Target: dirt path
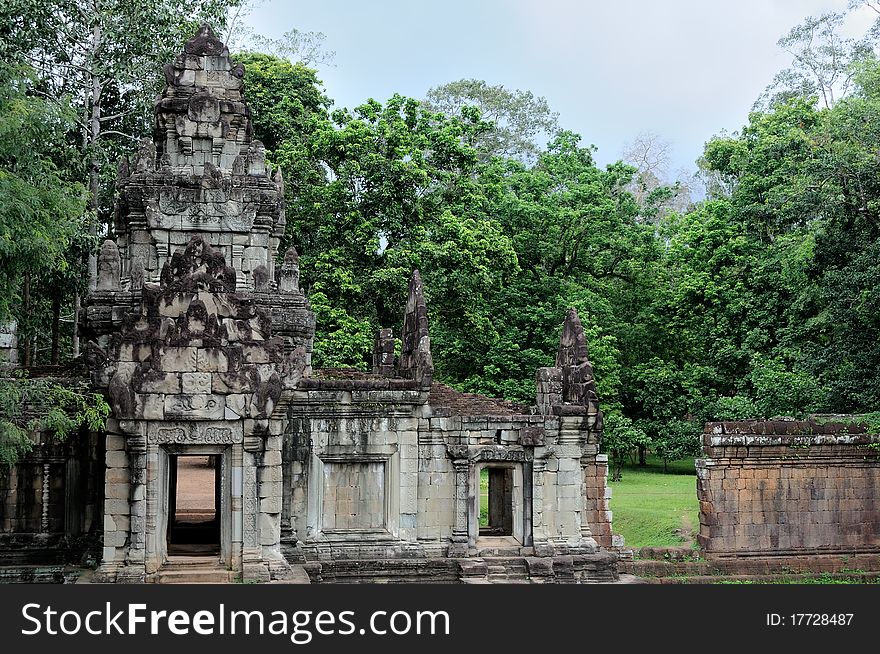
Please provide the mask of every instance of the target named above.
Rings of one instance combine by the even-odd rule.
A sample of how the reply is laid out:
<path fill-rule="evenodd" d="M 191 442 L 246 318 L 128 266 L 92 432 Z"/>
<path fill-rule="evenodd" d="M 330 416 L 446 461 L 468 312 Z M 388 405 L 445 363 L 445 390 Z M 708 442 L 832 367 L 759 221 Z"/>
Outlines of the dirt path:
<path fill-rule="evenodd" d="M 214 471 L 208 456 L 179 456 L 177 465 L 178 469 L 177 478 L 177 496 L 176 509 L 178 516 L 184 516 L 188 519 L 204 517 L 209 518 L 213 517 L 214 511 Z"/>
<path fill-rule="evenodd" d="M 688 513 L 683 513 L 681 517 L 681 527 L 675 531 L 676 533 L 683 541 L 680 546 L 683 547 L 688 547 L 692 546 L 694 542 L 693 538 L 694 526 L 691 521 Z"/>

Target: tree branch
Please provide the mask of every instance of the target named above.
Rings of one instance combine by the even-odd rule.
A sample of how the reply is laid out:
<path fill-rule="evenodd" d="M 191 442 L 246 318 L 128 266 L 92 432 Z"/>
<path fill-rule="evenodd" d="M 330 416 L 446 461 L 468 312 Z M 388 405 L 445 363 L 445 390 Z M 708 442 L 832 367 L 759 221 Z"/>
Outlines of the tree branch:
<path fill-rule="evenodd" d="M 112 135 L 116 135 L 121 136 L 136 142 L 139 142 L 139 138 L 123 132 L 115 130 L 106 130 L 99 133 L 98 138 L 100 138 Z"/>

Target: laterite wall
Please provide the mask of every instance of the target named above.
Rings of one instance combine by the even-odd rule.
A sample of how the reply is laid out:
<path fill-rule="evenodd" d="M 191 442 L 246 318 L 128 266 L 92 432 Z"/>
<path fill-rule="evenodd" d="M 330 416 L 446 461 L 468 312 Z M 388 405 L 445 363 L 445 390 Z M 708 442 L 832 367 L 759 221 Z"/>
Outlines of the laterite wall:
<path fill-rule="evenodd" d="M 718 556 L 814 554 L 832 554 L 880 551 L 880 437 L 867 434 L 865 426 L 807 421 L 749 421 L 708 423 L 705 428 L 703 447 L 706 458 L 697 461 L 697 490 L 700 503 L 700 544 L 707 554 Z"/>

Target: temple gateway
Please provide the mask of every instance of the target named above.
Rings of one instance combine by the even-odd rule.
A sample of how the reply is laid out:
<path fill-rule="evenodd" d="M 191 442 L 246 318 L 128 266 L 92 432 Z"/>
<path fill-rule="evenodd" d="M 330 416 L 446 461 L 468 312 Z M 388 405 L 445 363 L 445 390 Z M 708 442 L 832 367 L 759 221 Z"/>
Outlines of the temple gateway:
<path fill-rule="evenodd" d="M 564 316 L 555 364 L 536 371 L 536 405 L 528 407 L 456 391 L 433 380 L 429 316 L 418 271 L 413 272 L 398 334 L 386 328 L 376 334 L 372 372 L 312 369 L 311 356 L 316 319 L 300 286 L 297 250 L 279 251 L 286 222 L 282 176 L 267 169 L 262 143 L 254 140 L 250 111 L 243 99 L 244 68 L 231 62 L 226 46 L 205 26 L 165 68 L 166 88 L 155 104 L 155 138 L 143 141 L 133 161 L 121 161 L 113 236 L 100 248 L 97 287 L 88 299 L 85 332 L 89 383 L 106 394 L 113 409 L 104 434 L 83 434 L 62 446 L 45 441 L 6 484 L 7 505 L 20 507 L 1 516 L 3 533 L 39 533 L 20 552 L 85 552 L 96 543 L 97 580 L 125 582 L 194 580 L 199 570 L 226 580 L 263 581 L 403 580 L 444 581 L 614 581 L 617 577 L 608 505 L 607 458 L 597 453 L 603 424 L 583 329 L 574 309 Z M 187 523 L 179 489 L 193 483 L 212 497 L 206 519 Z M 39 502 L 22 503 L 19 494 L 37 484 Z M 203 463 L 197 483 L 185 477 L 195 458 Z M 403 343 L 395 358 L 395 336 Z"/>

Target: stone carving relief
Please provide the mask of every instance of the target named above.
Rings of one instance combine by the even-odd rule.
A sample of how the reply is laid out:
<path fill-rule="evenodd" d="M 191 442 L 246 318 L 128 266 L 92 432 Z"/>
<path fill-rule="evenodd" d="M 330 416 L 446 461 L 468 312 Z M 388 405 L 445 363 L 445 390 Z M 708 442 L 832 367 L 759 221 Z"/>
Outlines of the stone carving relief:
<path fill-rule="evenodd" d="M 160 428 L 148 436 L 147 443 L 155 445 L 175 444 L 180 445 L 229 445 L 241 443 L 243 439 L 242 434 L 227 428 L 210 427 L 202 430 L 188 426 L 186 427 L 174 427 Z"/>

